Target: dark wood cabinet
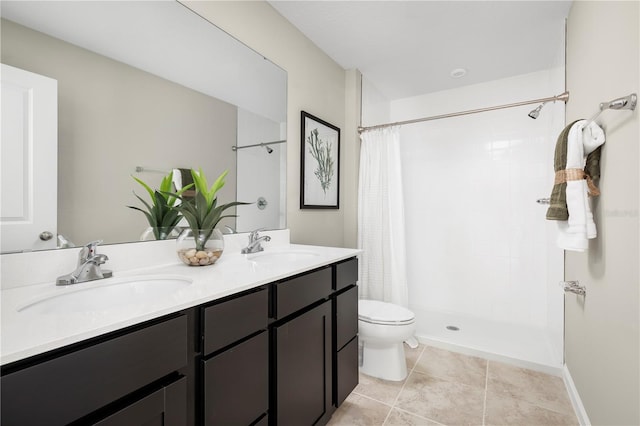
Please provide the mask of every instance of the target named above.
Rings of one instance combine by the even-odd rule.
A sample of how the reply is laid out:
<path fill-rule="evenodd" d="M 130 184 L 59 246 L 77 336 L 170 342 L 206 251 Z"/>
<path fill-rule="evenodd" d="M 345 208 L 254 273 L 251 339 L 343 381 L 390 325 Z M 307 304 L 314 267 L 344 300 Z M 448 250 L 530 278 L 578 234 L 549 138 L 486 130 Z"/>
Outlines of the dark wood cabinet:
<path fill-rule="evenodd" d="M 200 376 L 202 380 L 202 425 L 247 426 L 268 416 L 269 403 L 269 347 L 268 320 L 269 292 L 267 286 L 202 307 L 202 328 L 203 350 Z"/>
<path fill-rule="evenodd" d="M 335 324 L 336 332 L 336 350 L 339 351 L 357 335 L 358 329 L 358 289 L 355 285 L 347 290 L 335 295 L 335 316 L 336 320 Z"/>
<path fill-rule="evenodd" d="M 351 392 L 355 389 L 359 381 L 358 364 L 358 339 L 355 337 L 336 354 L 336 362 L 334 371 L 335 383 L 335 394 L 334 398 L 336 407 L 340 406 Z"/>
<path fill-rule="evenodd" d="M 340 406 L 344 400 L 358 384 L 358 340 L 357 336 L 358 326 L 358 288 L 354 285 L 341 293 L 335 295 L 335 357 L 333 374 L 335 383 L 333 399 L 336 407 Z"/>
<path fill-rule="evenodd" d="M 294 277 L 273 284 L 273 319 L 282 319 L 294 313 L 307 308 L 314 303 L 325 298 L 329 297 L 332 291 L 332 271 L 331 267 L 326 267 Z"/>
<path fill-rule="evenodd" d="M 43 356 L 22 368 L 10 372 L 3 368 L 3 375 L 0 380 L 2 404 L 1 422 L 3 426 L 17 425 L 63 425 L 85 418 L 84 424 L 93 423 L 101 417 L 123 409 L 123 404 L 128 404 L 133 395 L 143 394 L 143 399 L 147 397 L 143 390 L 155 382 L 172 375 L 178 377 L 177 371 L 187 366 L 187 315 L 178 316 L 134 327 L 79 346 L 57 355 Z M 186 404 L 186 392 L 179 395 L 171 394 L 181 401 L 176 404 Z M 167 424 L 182 424 L 187 421 L 183 417 L 180 422 Z"/>
<path fill-rule="evenodd" d="M 209 425 L 242 426 L 249 425 L 267 414 L 268 408 L 268 386 L 269 378 L 268 351 L 268 332 L 264 331 L 259 334 L 203 362 L 203 368 L 204 392 L 203 396 L 204 406 L 204 424 Z"/>
<path fill-rule="evenodd" d="M 335 264 L 335 276 L 333 290 L 339 291 L 345 288 L 355 285 L 358 279 L 358 262 L 357 258 L 352 258 Z"/>
<path fill-rule="evenodd" d="M 358 289 L 356 285 L 358 273 L 358 263 L 356 258 L 335 264 L 335 275 L 334 284 L 337 291 L 333 294 L 334 306 L 334 364 L 333 375 L 334 381 L 333 402 L 336 407 L 340 406 L 345 399 L 358 384 L 358 340 L 357 336 L 358 328 Z"/>
<path fill-rule="evenodd" d="M 357 260 L 352 258 L 202 305 L 2 367 L 0 424 L 4 426 L 85 424 L 114 425 L 159 425 L 288 426 L 323 425 L 356 385 L 358 380 L 357 343 Z"/>
<path fill-rule="evenodd" d="M 266 330 L 268 323 L 268 288 L 259 289 L 203 308 L 203 325 L 204 355 L 208 355 L 261 330 Z"/>
<path fill-rule="evenodd" d="M 187 406 L 185 397 L 187 388 L 187 381 L 184 376 L 176 381 L 132 403 L 94 424 L 100 426 L 117 426 L 130 425 L 159 426 L 184 425 L 187 417 Z"/>
<path fill-rule="evenodd" d="M 319 422 L 326 423 L 331 409 L 332 370 L 331 341 L 331 304 L 327 301 L 273 329 L 274 338 L 275 374 L 275 424 L 282 426 L 312 425 Z"/>
<path fill-rule="evenodd" d="M 272 328 L 272 388 L 270 419 L 271 426 L 306 425 L 325 425 L 335 410 L 358 384 L 358 345 L 357 341 L 358 321 L 358 296 L 357 287 L 358 265 L 357 258 L 353 258 L 273 284 L 273 317 L 275 321 Z"/>

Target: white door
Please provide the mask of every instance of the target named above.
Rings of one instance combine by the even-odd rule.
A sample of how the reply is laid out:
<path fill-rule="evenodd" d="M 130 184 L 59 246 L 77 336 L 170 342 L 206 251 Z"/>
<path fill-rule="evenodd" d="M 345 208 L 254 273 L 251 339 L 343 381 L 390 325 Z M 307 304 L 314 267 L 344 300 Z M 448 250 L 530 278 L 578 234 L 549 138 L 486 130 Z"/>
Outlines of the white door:
<path fill-rule="evenodd" d="M 9 252 L 55 248 L 57 232 L 57 80 L 2 64 L 0 76 L 1 82 L 1 109 L 0 196 L 0 252 Z"/>

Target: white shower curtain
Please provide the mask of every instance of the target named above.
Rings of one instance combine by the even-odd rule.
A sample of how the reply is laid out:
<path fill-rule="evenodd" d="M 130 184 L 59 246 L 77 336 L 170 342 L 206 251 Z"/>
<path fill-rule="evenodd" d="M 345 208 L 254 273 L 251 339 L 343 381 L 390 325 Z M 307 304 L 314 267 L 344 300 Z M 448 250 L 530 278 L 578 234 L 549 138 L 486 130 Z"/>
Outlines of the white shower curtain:
<path fill-rule="evenodd" d="M 404 205 L 400 158 L 399 127 L 392 127 L 367 131 L 362 136 L 359 179 L 358 228 L 358 248 L 363 250 L 359 272 L 360 298 L 384 301 L 408 307 L 408 288 L 406 278 L 404 212 Z"/>

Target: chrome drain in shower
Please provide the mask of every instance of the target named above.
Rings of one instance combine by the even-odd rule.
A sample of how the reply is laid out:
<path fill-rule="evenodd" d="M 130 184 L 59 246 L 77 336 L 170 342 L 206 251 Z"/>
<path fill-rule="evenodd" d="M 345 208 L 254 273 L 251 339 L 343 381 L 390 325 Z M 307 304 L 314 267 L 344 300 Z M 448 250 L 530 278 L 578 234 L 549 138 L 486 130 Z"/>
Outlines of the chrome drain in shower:
<path fill-rule="evenodd" d="M 459 331 L 460 329 L 459 327 L 451 325 L 446 326 L 446 329 L 452 331 Z"/>

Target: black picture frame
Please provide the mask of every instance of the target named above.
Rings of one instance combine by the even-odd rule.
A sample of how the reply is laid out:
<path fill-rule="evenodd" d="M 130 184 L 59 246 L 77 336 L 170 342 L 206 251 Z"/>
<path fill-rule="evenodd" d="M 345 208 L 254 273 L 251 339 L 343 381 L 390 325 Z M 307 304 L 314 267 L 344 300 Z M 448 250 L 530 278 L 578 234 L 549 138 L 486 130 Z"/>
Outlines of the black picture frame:
<path fill-rule="evenodd" d="M 335 126 L 304 111 L 301 111 L 301 160 L 300 183 L 300 209 L 339 209 L 340 165 L 340 129 Z"/>

